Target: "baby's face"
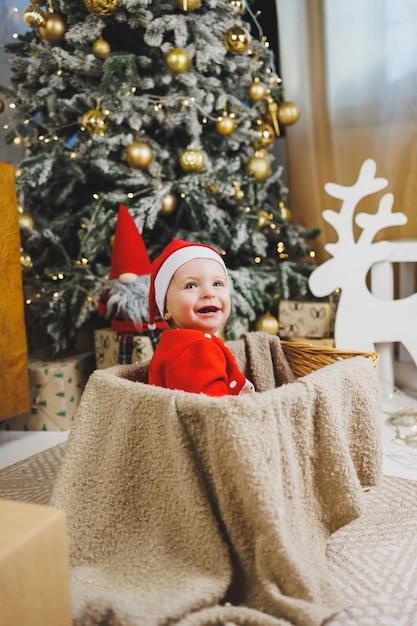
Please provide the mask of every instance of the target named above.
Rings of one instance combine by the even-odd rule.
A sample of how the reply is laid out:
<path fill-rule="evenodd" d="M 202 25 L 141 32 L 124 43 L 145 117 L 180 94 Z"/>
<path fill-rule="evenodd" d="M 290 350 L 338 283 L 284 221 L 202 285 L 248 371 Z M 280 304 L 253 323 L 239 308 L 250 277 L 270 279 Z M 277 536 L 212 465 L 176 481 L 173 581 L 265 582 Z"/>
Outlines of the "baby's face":
<path fill-rule="evenodd" d="M 230 314 L 231 304 L 227 277 L 223 266 L 215 260 L 209 259 L 194 259 L 183 264 L 175 273 L 167 291 L 165 308 L 172 321 L 171 325 L 178 328 L 185 328 L 205 331 L 213 334 L 217 334 L 226 321 Z"/>

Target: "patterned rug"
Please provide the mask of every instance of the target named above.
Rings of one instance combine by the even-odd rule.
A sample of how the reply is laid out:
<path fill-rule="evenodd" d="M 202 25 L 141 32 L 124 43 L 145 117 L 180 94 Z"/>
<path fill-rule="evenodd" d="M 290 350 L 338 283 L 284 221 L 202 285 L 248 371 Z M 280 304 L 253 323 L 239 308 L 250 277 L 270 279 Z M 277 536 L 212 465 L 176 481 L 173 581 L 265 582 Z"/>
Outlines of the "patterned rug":
<path fill-rule="evenodd" d="M 5 499 L 22 501 L 40 504 L 48 504 L 55 477 L 65 450 L 66 443 L 63 443 L 30 457 L 13 465 L 4 468 L 0 470 L 0 498 Z"/>
<path fill-rule="evenodd" d="M 336 579 L 340 582 L 349 606 L 326 626 L 417 626 L 417 482 L 385 476 L 379 489 L 372 489 L 366 494 L 367 510 L 360 518 L 333 534 L 328 543 L 327 551 L 330 567 Z"/>
<path fill-rule="evenodd" d="M 343 589 L 347 600 L 347 609 L 327 622 L 326 626 L 417 626 L 417 482 L 385 476 L 380 487 L 372 489 L 366 494 L 367 510 L 360 518 L 333 534 L 328 543 L 327 553 L 331 570 Z M 47 504 L 58 468 L 65 450 L 65 442 L 0 471 L 0 498 Z"/>

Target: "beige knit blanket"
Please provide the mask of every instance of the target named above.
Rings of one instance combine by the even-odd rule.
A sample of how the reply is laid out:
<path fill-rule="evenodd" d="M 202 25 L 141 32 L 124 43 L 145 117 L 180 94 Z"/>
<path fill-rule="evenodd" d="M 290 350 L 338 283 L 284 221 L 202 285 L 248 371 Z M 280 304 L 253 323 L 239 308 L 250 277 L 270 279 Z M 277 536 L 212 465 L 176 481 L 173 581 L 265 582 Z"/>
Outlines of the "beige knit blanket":
<path fill-rule="evenodd" d="M 343 594 L 336 586 L 326 565 L 325 548 L 328 535 L 361 514 L 363 499 L 361 484 L 377 484 L 381 469 L 378 386 L 371 363 L 362 357 L 341 361 L 288 384 L 292 377 L 278 339 L 262 333 L 251 333 L 230 344 L 240 364 L 261 392 L 237 397 L 210 397 L 146 385 L 146 368 L 122 365 L 94 372 L 87 383 L 50 503 L 66 510 L 71 561 L 74 622 L 77 626 L 101 625 L 112 626 L 285 626 L 317 626 L 343 607 Z"/>

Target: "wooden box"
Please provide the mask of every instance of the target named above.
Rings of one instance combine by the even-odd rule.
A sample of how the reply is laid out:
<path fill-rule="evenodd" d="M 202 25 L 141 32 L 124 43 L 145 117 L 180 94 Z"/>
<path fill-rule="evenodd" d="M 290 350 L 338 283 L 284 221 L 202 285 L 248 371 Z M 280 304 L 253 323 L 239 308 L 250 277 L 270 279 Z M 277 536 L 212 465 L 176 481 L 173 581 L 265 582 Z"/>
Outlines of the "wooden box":
<path fill-rule="evenodd" d="M 72 614 L 70 593 L 69 558 L 67 543 L 65 512 L 53 507 L 5 500 L 0 501 L 0 626 L 72 626 Z"/>

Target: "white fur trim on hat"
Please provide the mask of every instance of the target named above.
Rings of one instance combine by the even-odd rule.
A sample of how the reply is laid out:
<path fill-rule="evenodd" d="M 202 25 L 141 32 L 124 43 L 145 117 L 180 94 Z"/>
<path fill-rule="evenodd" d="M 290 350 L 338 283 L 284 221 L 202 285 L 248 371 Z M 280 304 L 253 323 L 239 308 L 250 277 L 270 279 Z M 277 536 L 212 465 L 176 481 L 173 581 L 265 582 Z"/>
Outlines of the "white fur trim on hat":
<path fill-rule="evenodd" d="M 215 251 L 208 247 L 199 246 L 188 246 L 180 249 L 172 253 L 165 261 L 162 265 L 157 274 L 154 281 L 155 289 L 155 301 L 162 317 L 164 314 L 166 296 L 171 280 L 177 269 L 187 262 L 196 259 L 204 258 L 216 261 L 224 268 L 227 280 L 229 282 L 226 266 L 221 256 Z"/>

